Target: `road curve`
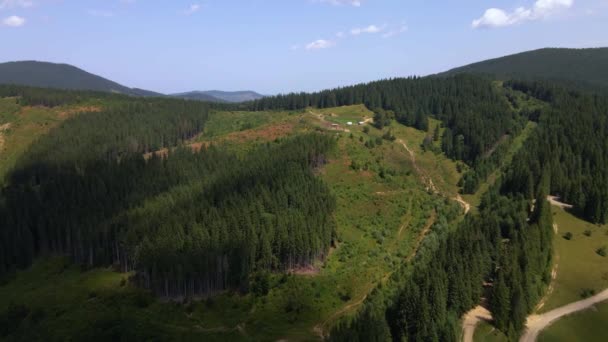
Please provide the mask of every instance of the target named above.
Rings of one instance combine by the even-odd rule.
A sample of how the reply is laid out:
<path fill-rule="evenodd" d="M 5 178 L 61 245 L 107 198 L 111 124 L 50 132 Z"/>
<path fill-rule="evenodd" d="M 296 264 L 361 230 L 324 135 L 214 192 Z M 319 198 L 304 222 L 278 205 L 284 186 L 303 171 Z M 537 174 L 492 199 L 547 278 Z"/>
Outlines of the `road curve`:
<path fill-rule="evenodd" d="M 477 325 L 481 321 L 491 321 L 492 317 L 491 313 L 485 308 L 481 306 L 478 306 L 466 313 L 463 319 L 463 342 L 473 342 L 473 338 Z"/>
<path fill-rule="evenodd" d="M 532 315 L 527 318 L 527 328 L 524 334 L 520 339 L 520 342 L 534 342 L 541 331 L 559 319 L 565 316 L 588 308 L 602 301 L 608 300 L 608 288 L 602 292 L 592 297 L 566 305 L 541 315 Z"/>

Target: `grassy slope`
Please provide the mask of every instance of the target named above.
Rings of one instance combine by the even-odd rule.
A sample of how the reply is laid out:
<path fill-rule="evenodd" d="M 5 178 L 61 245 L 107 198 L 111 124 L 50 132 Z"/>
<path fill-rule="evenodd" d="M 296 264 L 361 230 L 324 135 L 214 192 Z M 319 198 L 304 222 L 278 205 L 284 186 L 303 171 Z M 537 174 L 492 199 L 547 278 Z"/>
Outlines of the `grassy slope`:
<path fill-rule="evenodd" d="M 33 268 L 19 273 L 17 279 L 0 289 L 0 313 L 12 302 L 25 305 L 33 311 L 43 306 L 45 313 L 36 324 L 28 316 L 20 328 L 51 333 L 60 340 L 99 328 L 95 321 L 112 326 L 112 317 L 139 334 L 144 334 L 149 330 L 160 336 L 187 339 L 220 339 L 307 340 L 318 339 L 315 327 L 325 331 L 340 317 L 354 313 L 369 291 L 382 282 L 410 255 L 439 198 L 426 192 L 414 171 L 408 154 L 400 144 L 386 141 L 380 146 L 370 149 L 361 142 L 381 136 L 382 132 L 372 128 L 368 134 L 362 132 L 362 127 L 353 126 L 350 132 L 335 132 L 340 136 L 337 150 L 320 174 L 328 183 L 337 197 L 338 208 L 336 214 L 340 244 L 325 263 L 317 265 L 319 269 L 317 275 L 272 276 L 273 290 L 265 297 L 227 293 L 210 300 L 184 306 L 151 299 L 143 305 L 140 298 L 146 298 L 141 291 L 119 283 L 128 275 L 113 272 L 107 269 L 95 269 L 84 273 L 73 267 L 58 269 L 52 261 L 39 261 Z M 221 139 L 250 124 L 255 128 L 237 133 L 246 135 L 254 131 L 267 130 L 287 122 L 292 123 L 293 133 L 326 127 L 325 122 L 307 112 L 294 115 L 271 113 L 267 116 L 243 112 L 216 116 L 210 127 L 215 139 Z M 425 133 L 394 124 L 394 133 L 419 153 L 418 162 L 432 173 L 439 186 L 444 183 L 440 179 L 449 168 L 455 169 L 452 162 L 430 152 L 422 153 L 419 146 Z M 335 109 L 337 121 L 352 120 L 371 115 L 362 105 Z M 357 172 L 350 167 L 353 160 L 365 167 Z M 444 165 L 447 170 L 437 171 L 436 165 Z M 381 170 L 385 170 L 386 177 L 380 177 Z M 211 139 L 204 134 L 201 139 Z M 260 142 L 256 139 L 248 144 Z"/>
<path fill-rule="evenodd" d="M 554 245 L 558 267 L 557 277 L 554 282 L 554 289 L 541 311 L 546 312 L 569 303 L 582 299 L 580 295 L 582 290 L 588 288 L 599 292 L 608 287 L 608 258 L 600 256 L 595 252 L 597 248 L 608 244 L 608 230 L 604 227 L 597 226 L 577 218 L 561 209 L 554 207 L 554 223 L 558 225 L 559 232 L 554 241 Z M 565 240 L 562 235 L 570 231 L 573 235 L 572 240 Z M 586 230 L 592 231 L 590 237 L 583 235 Z"/>
<path fill-rule="evenodd" d="M 4 144 L 0 144 L 0 184 L 8 170 L 13 167 L 18 158 L 26 151 L 28 147 L 44 134 L 67 118 L 80 112 L 92 109 L 97 110 L 102 103 L 93 102 L 77 106 L 66 106 L 54 108 L 38 107 L 23 107 L 16 103 L 16 98 L 0 98 L 0 126 L 9 124 L 9 128 L 1 131 L 0 134 Z"/>
<path fill-rule="evenodd" d="M 540 334 L 538 340 L 540 342 L 568 342 L 572 341 L 601 342 L 606 341 L 608 334 L 608 325 L 605 323 L 608 322 L 608 303 L 602 303 L 583 312 L 566 317 L 560 320 L 549 327 Z"/>
<path fill-rule="evenodd" d="M 482 321 L 478 325 L 473 338 L 474 342 L 507 342 L 508 340 L 506 336 L 500 331 L 493 327 L 490 323 Z"/>

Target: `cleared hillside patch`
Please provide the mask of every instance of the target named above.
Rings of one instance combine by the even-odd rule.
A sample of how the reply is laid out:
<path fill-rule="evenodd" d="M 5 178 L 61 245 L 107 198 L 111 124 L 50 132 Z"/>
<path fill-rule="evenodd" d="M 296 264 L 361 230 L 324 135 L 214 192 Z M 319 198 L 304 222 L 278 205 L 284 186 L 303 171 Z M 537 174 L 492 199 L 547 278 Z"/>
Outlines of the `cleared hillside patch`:
<path fill-rule="evenodd" d="M 41 303 L 47 312 L 62 311 L 61 320 L 52 315 L 42 317 L 37 326 L 46 327 L 42 331 L 51 331 L 58 340 L 66 340 L 84 330 L 103 332 L 101 328 L 111 316 L 119 317 L 126 330 L 144 337 L 146 328 L 158 336 L 177 336 L 184 339 L 211 340 L 314 340 L 328 331 L 337 320 L 356 313 L 364 299 L 411 255 L 425 234 L 425 228 L 430 226 L 434 209 L 444 204 L 442 197 L 427 194 L 414 171 L 409 155 L 398 143 L 385 140 L 371 147 L 365 142 L 382 138 L 383 133 L 373 128 L 365 134 L 362 126 L 354 126 L 350 132 L 335 132 L 325 127 L 323 121 L 309 113 L 291 114 L 286 112 L 270 119 L 262 118 L 257 127 L 240 131 L 240 125 L 229 126 L 226 122 L 217 123 L 219 135 L 206 140 L 228 144 L 234 149 L 246 151 L 255 145 L 272 141 L 261 136 L 257 139 L 228 139 L 233 136 L 252 135 L 286 125 L 293 125 L 292 134 L 314 130 L 324 131 L 338 138 L 337 150 L 328 157 L 329 163 L 317 170 L 317 175 L 326 181 L 337 200 L 336 218 L 338 241 L 328 258 L 313 265 L 317 272 L 313 275 L 268 274 L 269 291 L 266 295 L 228 291 L 211 298 L 184 304 L 170 303 L 147 297 L 146 292 L 121 283 L 128 275 L 98 268 L 83 272 L 69 265 L 70 285 L 55 280 L 65 276 L 43 260 L 30 269 L 17 274 L 17 278 L 4 287 L 0 287 L 0 313 L 7 309 L 16 286 L 31 289 L 26 295 L 15 299 L 30 308 Z M 355 106 L 352 114 L 348 108 L 333 109 L 348 118 L 361 116 L 365 107 Z M 107 276 L 113 280 L 101 290 L 94 282 L 83 279 Z M 52 300 L 53 294 L 72 287 L 77 288 Z M 36 275 L 57 273 L 56 278 L 40 279 Z M 49 298 L 39 302 L 40 295 Z M 355 169 L 353 162 L 361 166 Z"/>
<path fill-rule="evenodd" d="M 6 174 L 15 164 L 18 159 L 28 148 L 33 143 L 41 136 L 45 134 L 64 120 L 79 113 L 91 111 L 100 111 L 100 104 L 95 104 L 76 106 L 67 106 L 52 108 L 37 106 L 33 107 L 27 106 L 23 107 L 18 104 L 16 98 L 0 98 L 0 126 L 4 127 L 0 131 L 0 141 L 4 142 L 0 146 L 0 183 Z"/>

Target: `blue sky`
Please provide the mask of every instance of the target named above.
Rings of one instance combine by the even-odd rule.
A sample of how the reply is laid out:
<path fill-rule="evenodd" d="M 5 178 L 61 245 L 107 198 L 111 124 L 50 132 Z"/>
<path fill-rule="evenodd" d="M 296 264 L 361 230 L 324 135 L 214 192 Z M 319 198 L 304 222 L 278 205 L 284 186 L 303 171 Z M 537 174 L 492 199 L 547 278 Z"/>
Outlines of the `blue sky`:
<path fill-rule="evenodd" d="M 608 46 L 608 0 L 471 0 L 467 1 L 403 0 L 202 0 L 0 0 L 0 62 L 18 60 L 38 60 L 68 63 L 128 86 L 163 92 L 216 89 L 229 90 L 251 89 L 266 94 L 295 91 L 310 91 L 389 77 L 430 74 L 479 60 L 542 47 L 587 47 Z"/>

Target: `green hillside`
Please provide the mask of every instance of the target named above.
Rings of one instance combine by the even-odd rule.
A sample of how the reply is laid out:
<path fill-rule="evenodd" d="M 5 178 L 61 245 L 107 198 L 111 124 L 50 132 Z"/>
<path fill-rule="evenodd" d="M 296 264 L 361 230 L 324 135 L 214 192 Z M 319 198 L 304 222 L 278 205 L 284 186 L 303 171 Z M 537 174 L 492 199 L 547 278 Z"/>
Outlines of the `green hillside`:
<path fill-rule="evenodd" d="M 583 85 L 608 86 L 608 48 L 569 49 L 563 48 L 545 48 L 488 60 L 456 68 L 440 74 L 440 76 L 452 75 L 462 73 L 469 73 L 486 74 L 501 80 L 513 79 L 536 80 L 559 80 L 568 81 Z"/>
<path fill-rule="evenodd" d="M 73 66 L 66 64 L 58 64 L 46 62 L 30 61 L 0 63 L 0 84 L 12 84 L 39 87 L 78 90 L 91 90 L 105 92 L 118 93 L 135 96 L 162 96 L 162 94 L 141 89 L 127 87 L 99 76 L 90 73 Z"/>

